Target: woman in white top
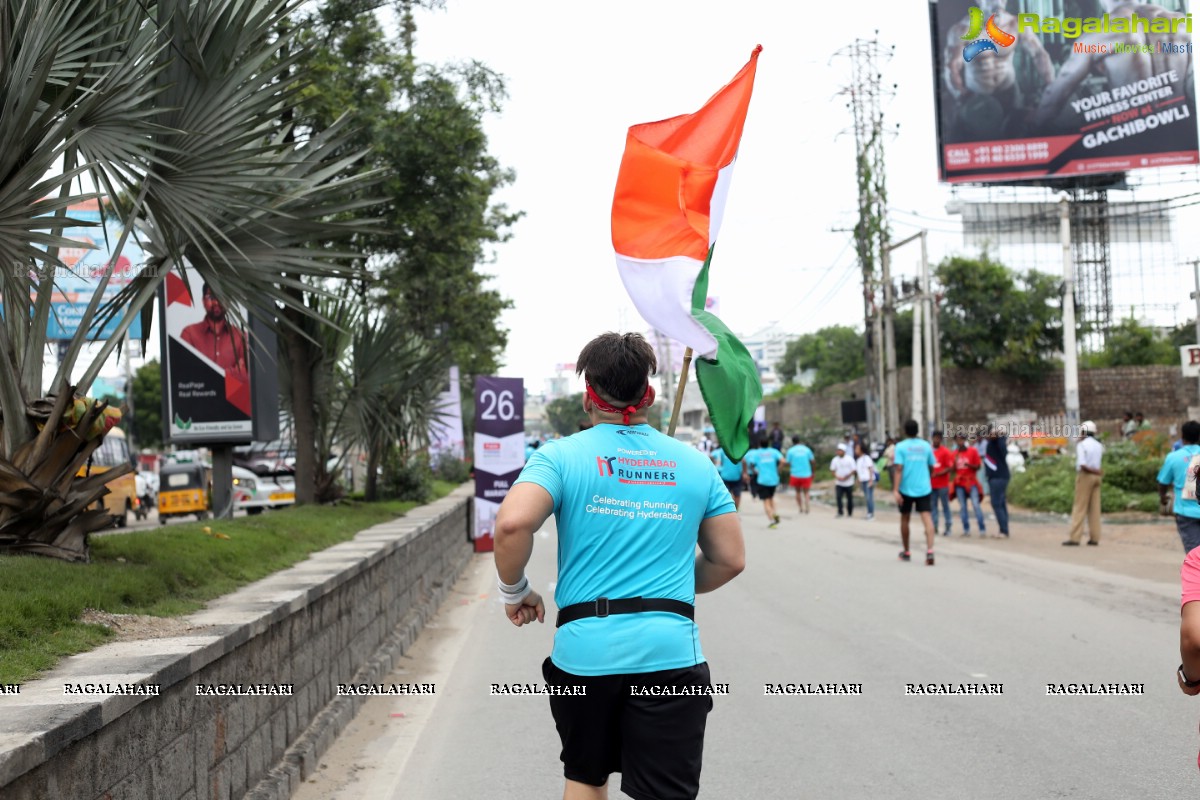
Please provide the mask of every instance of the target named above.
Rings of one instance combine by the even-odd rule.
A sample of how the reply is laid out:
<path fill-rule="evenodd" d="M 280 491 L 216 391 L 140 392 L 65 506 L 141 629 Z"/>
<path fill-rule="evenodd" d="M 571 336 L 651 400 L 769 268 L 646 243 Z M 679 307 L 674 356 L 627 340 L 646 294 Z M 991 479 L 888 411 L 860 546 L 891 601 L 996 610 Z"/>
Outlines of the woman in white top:
<path fill-rule="evenodd" d="M 873 491 L 876 474 L 874 464 L 869 455 L 864 452 L 862 444 L 858 443 L 855 448 L 855 463 L 857 478 L 863 489 L 867 512 L 866 517 L 867 521 L 873 519 L 874 511 Z"/>

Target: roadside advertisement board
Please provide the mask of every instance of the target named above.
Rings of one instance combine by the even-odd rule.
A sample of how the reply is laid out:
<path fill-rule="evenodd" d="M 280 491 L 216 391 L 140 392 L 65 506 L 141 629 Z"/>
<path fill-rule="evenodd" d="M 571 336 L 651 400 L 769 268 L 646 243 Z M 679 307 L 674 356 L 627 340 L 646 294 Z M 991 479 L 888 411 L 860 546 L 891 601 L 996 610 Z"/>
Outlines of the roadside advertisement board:
<path fill-rule="evenodd" d="M 176 269 L 166 276 L 162 295 L 163 343 L 162 351 L 167 435 L 172 442 L 203 443 L 236 443 L 252 441 L 253 425 L 249 343 L 244 331 L 227 317 L 224 305 L 206 285 L 196 270 L 188 270 L 186 280 Z"/>
<path fill-rule="evenodd" d="M 930 3 L 940 179 L 947 182 L 993 182 L 1112 173 L 1141 168 L 1198 163 L 1198 147 L 1190 17 L 1186 0 L 1161 0 L 1157 3 L 1118 3 L 1107 0 L 1083 0 L 1067 5 L 1036 0 L 938 0 Z"/>

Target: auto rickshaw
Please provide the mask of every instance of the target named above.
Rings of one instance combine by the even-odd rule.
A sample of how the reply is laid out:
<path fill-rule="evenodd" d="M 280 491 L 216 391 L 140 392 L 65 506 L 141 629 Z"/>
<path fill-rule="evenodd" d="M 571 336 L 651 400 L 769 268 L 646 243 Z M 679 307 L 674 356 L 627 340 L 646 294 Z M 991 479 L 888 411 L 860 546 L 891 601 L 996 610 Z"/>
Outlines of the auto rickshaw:
<path fill-rule="evenodd" d="M 204 520 L 209 516 L 210 502 L 210 487 L 208 469 L 202 464 L 192 463 L 164 464 L 160 469 L 159 475 L 158 514 L 160 523 L 165 525 L 168 518 L 193 515 L 199 520 Z"/>

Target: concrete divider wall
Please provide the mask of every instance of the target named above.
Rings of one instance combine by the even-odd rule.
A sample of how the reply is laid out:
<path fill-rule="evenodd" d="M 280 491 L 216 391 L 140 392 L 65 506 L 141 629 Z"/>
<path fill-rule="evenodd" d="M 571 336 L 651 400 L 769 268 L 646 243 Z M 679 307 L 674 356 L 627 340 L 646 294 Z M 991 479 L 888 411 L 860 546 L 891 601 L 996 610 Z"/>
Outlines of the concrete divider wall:
<path fill-rule="evenodd" d="M 19 694 L 0 694 L 0 796 L 7 800 L 212 800 L 286 798 L 316 767 L 316 761 L 367 698 L 337 695 L 337 683 L 377 683 L 393 669 L 471 558 L 467 534 L 471 487 L 463 486 L 449 496 L 394 521 L 378 525 L 295 566 L 220 599 L 188 619 L 201 628 L 189 635 L 111 644 L 68 659 L 43 679 L 21 686 Z M 291 695 L 241 696 L 200 696 L 197 685 L 242 685 L 282 690 L 291 684 Z M 127 686 L 160 687 L 157 697 L 118 693 Z M 67 685 L 116 690 L 81 696 L 67 693 Z"/>

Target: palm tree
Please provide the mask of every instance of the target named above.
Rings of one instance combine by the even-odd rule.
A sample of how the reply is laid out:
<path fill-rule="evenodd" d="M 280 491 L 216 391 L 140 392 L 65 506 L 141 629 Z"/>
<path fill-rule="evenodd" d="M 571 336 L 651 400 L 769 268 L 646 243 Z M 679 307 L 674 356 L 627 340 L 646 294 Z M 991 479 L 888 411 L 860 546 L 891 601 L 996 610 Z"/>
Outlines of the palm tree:
<path fill-rule="evenodd" d="M 375 175 L 345 171 L 360 155 L 347 153 L 341 124 L 319 131 L 289 117 L 302 81 L 303 50 L 293 44 L 287 20 L 301 0 L 0 0 L 0 169 L 0 292 L 6 303 L 0 331 L 0 550 L 40 553 L 75 560 L 87 560 L 87 534 L 109 523 L 104 514 L 85 510 L 107 491 L 95 478 L 76 477 L 103 436 L 104 404 L 78 404 L 137 314 L 145 313 L 170 269 L 196 269 L 224 302 L 275 322 L 278 307 L 312 315 L 297 291 L 303 278 L 339 280 L 357 275 L 349 254 L 329 248 L 363 229 L 351 221 L 375 201 Z M 82 224 L 66 216 L 70 205 L 100 196 L 108 197 L 123 226 L 112 261 L 135 230 L 149 258 L 142 272 L 109 303 L 100 302 L 112 271 L 102 277 L 44 397 L 42 367 L 55 270 L 64 267 L 58 256 L 64 226 Z M 121 321 L 73 386 L 69 381 L 92 324 L 119 316 Z"/>

